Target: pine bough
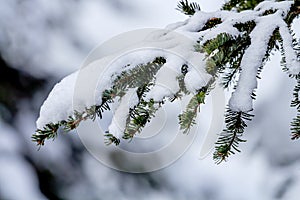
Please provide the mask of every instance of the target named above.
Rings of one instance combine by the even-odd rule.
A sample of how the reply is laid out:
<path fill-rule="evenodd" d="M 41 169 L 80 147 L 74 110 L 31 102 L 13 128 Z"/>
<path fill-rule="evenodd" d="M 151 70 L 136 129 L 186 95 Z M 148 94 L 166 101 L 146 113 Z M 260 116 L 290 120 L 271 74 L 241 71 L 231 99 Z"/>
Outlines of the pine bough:
<path fill-rule="evenodd" d="M 105 111 L 111 109 L 111 104 L 117 101 L 118 105 L 115 111 L 116 119 L 126 118 L 117 122 L 124 125 L 122 130 L 117 129 L 113 119 L 106 133 L 106 143 L 118 145 L 122 139 L 132 139 L 154 117 L 157 110 L 167 101 L 173 101 L 180 98 L 184 95 L 193 95 L 183 113 L 179 114 L 179 124 L 182 131 L 187 134 L 194 124 L 200 105 L 205 102 L 205 98 L 213 88 L 216 83 L 221 83 L 224 88 L 232 87 L 234 91 L 229 101 L 225 116 L 226 127 L 220 135 L 215 147 L 213 157 L 216 163 L 223 162 L 229 155 L 239 151 L 238 144 L 245 141 L 242 137 L 244 130 L 247 126 L 246 122 L 252 119 L 253 102 L 258 79 L 263 67 L 273 51 L 277 50 L 281 52 L 283 69 L 289 76 L 297 81 L 293 94 L 294 98 L 290 106 L 297 108 L 298 114 L 291 124 L 291 139 L 300 139 L 300 101 L 299 97 L 300 83 L 300 50 L 299 43 L 294 36 L 291 25 L 300 12 L 300 1 L 254 1 L 232 0 L 225 4 L 220 11 L 207 13 L 200 11 L 200 5 L 181 0 L 176 8 L 190 17 L 186 21 L 169 25 L 168 30 L 178 32 L 194 39 L 194 44 L 174 44 L 190 53 L 186 56 L 199 60 L 199 69 L 203 71 L 204 82 L 196 75 L 196 71 L 186 63 L 170 56 L 158 52 L 146 60 L 142 60 L 138 63 L 122 63 L 111 74 L 106 88 L 102 88 L 96 105 L 90 105 L 86 104 L 84 109 L 73 111 L 68 107 L 60 106 L 58 115 L 52 101 L 63 102 L 68 100 L 60 99 L 61 94 L 72 96 L 70 87 L 74 87 L 76 73 L 67 77 L 57 84 L 42 107 L 40 117 L 37 122 L 38 129 L 32 137 L 33 141 L 39 146 L 43 146 L 46 139 L 54 139 L 60 130 L 69 131 L 74 129 L 83 121 L 88 119 L 95 120 L 97 116 L 101 119 Z M 173 70 L 173 79 L 167 83 L 171 90 L 165 90 L 156 85 L 163 76 L 163 71 Z M 128 99 L 127 93 L 134 94 L 134 102 L 126 106 L 121 105 Z"/>

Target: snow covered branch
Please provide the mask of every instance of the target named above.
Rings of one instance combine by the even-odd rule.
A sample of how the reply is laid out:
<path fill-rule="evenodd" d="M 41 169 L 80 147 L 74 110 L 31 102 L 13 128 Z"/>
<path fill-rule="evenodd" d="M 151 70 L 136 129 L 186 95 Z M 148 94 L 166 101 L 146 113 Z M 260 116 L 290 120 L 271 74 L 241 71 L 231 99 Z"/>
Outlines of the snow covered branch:
<path fill-rule="evenodd" d="M 300 60 L 299 45 L 292 33 L 291 25 L 300 12 L 299 1 L 230 1 L 224 5 L 223 10 L 215 12 L 202 12 L 197 4 L 180 1 L 178 8 L 184 13 L 190 16 L 187 20 L 167 26 L 166 30 L 153 32 L 140 42 L 136 47 L 156 47 L 137 52 L 132 52 L 119 59 L 109 67 L 105 74 L 101 74 L 101 84 L 96 87 L 96 96 L 95 101 L 86 101 L 83 94 L 75 110 L 71 107 L 78 74 L 82 73 L 88 83 L 91 75 L 108 65 L 109 55 L 79 71 L 68 76 L 56 85 L 41 108 L 40 116 L 37 122 L 37 130 L 32 138 L 39 146 L 43 145 L 46 139 L 55 138 L 61 128 L 67 131 L 73 130 L 83 121 L 89 119 L 93 120 L 97 117 L 102 118 L 105 110 L 114 109 L 114 115 L 111 123 L 107 128 L 107 143 L 119 144 L 122 139 L 132 139 L 136 133 L 141 132 L 143 128 L 155 115 L 156 111 L 162 107 L 164 102 L 178 100 L 183 96 L 190 95 L 190 101 L 185 111 L 179 115 L 179 124 L 184 133 L 188 133 L 195 122 L 200 105 L 204 103 L 205 99 L 216 83 L 221 83 L 225 89 L 233 86 L 234 90 L 228 104 L 228 108 L 225 118 L 226 127 L 216 144 L 214 158 L 218 164 L 235 151 L 239 151 L 238 144 L 244 141 L 241 137 L 246 126 L 245 122 L 252 119 L 253 101 L 257 87 L 257 79 L 272 51 L 279 50 L 282 54 L 282 63 L 287 73 L 298 80 L 298 84 L 295 89 L 293 102 L 292 106 L 296 106 L 299 112 L 299 104 L 298 93 L 300 86 Z M 293 124 L 293 138 L 300 138 L 300 120 L 299 116 Z M 183 35 L 191 40 L 180 39 L 177 34 Z M 175 52 L 181 56 L 175 56 L 169 52 Z M 252 4 L 244 4 L 240 2 L 252 2 Z"/>

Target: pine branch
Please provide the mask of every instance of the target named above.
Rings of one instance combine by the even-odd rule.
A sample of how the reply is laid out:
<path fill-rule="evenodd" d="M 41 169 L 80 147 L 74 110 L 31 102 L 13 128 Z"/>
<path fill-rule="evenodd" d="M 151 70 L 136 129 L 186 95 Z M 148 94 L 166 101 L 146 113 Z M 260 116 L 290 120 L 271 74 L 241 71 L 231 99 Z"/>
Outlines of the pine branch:
<path fill-rule="evenodd" d="M 249 54 L 244 56 L 246 50 L 254 44 L 258 44 L 257 40 L 251 41 L 252 36 L 258 33 L 258 27 L 267 16 L 279 11 L 287 12 L 273 6 L 277 2 L 273 2 L 269 9 L 262 8 L 262 13 L 255 10 L 250 11 L 249 13 L 249 21 L 245 21 L 239 22 L 239 16 L 244 15 L 236 12 L 232 19 L 228 20 L 228 13 L 225 11 L 221 11 L 216 16 L 206 15 L 202 18 L 198 16 L 201 22 L 201 26 L 197 27 L 197 31 L 191 31 L 194 35 L 199 33 L 200 41 L 195 46 L 195 51 L 206 54 L 206 69 L 208 74 L 213 76 L 207 85 L 199 90 L 191 99 L 183 113 L 179 115 L 179 120 L 180 128 L 184 133 L 188 133 L 195 122 L 200 105 L 204 103 L 205 97 L 213 86 L 217 78 L 221 78 L 223 87 L 227 88 L 233 85 L 237 86 L 236 82 L 236 78 L 239 73 L 244 73 L 241 69 L 242 57 L 249 58 Z M 124 132 L 123 139 L 131 139 L 144 128 L 154 116 L 156 111 L 160 108 L 167 98 L 155 103 L 153 99 L 145 101 L 145 96 L 155 84 L 155 77 L 158 71 L 166 63 L 166 59 L 162 57 L 158 57 L 153 62 L 141 64 L 130 68 L 124 67 L 123 71 L 115 73 L 112 77 L 113 83 L 111 88 L 109 88 L 102 93 L 102 100 L 100 105 L 95 105 L 80 112 L 74 111 L 74 114 L 67 119 L 56 123 L 49 123 L 42 129 L 38 129 L 32 137 L 39 147 L 43 145 L 46 139 L 56 139 L 59 129 L 70 131 L 76 128 L 82 121 L 90 119 L 94 121 L 96 117 L 102 118 L 105 111 L 110 109 L 110 104 L 114 102 L 115 98 L 121 99 L 125 95 L 129 88 L 135 88 L 139 103 L 132 108 L 129 109 Z M 226 129 L 221 133 L 216 145 L 214 155 L 214 159 L 218 164 L 227 159 L 229 155 L 234 154 L 240 151 L 238 147 L 241 142 L 245 142 L 242 137 L 245 128 L 247 127 L 246 122 L 251 120 L 253 116 L 247 112 L 235 111 L 228 108 L 225 117 Z M 259 58 L 259 65 L 254 65 L 257 71 L 256 78 L 260 78 L 260 74 L 264 66 L 269 59 L 274 49 L 280 49 L 282 56 L 282 65 L 285 71 L 289 71 L 287 63 L 290 60 L 294 60 L 284 54 L 291 52 L 289 48 L 291 41 L 289 37 L 283 39 L 280 34 L 283 32 L 282 36 L 289 36 L 287 29 L 282 29 L 286 24 L 289 29 L 292 22 L 300 13 L 300 4 L 299 0 L 295 1 L 285 19 L 282 19 L 269 39 L 266 50 L 265 55 L 261 54 Z M 300 82 L 300 75 L 295 73 L 290 76 L 298 81 L 293 93 L 293 98 L 291 106 L 297 108 L 298 114 L 291 124 L 292 139 L 296 139 L 300 138 L 300 102 L 299 98 Z M 253 9 L 261 0 L 250 1 L 236 0 L 230 0 L 223 7 L 224 10 L 234 10 L 239 12 L 248 9 Z M 181 97 L 190 93 L 185 86 L 185 76 L 189 70 L 189 65 L 182 65 L 181 72 L 177 79 L 180 88 L 174 96 L 168 97 L 171 102 Z M 177 9 L 189 16 L 194 14 L 201 9 L 197 3 L 190 3 L 186 0 L 181 0 L 178 4 Z M 119 144 L 121 140 L 111 133 L 106 132 L 105 144 Z M 298 60 L 300 60 L 300 48 L 294 40 L 293 46 L 298 55 Z M 249 87 L 249 94 L 251 94 L 252 99 L 256 99 L 255 88 Z M 224 24 L 233 30 L 232 35 L 226 32 L 222 29 Z M 210 33 L 208 38 L 213 38 L 204 42 L 205 34 Z M 288 49 L 285 53 L 284 47 Z M 195 18 L 190 18 L 191 22 Z M 269 32 L 265 37 L 269 37 Z M 253 16 L 250 15 L 253 11 Z"/>
<path fill-rule="evenodd" d="M 36 132 L 37 133 L 32 136 L 32 141 L 37 143 L 38 146 L 40 146 L 44 145 L 44 141 L 47 139 L 55 139 L 57 136 L 57 132 L 60 126 L 60 124 L 59 123 L 55 124 L 53 123 L 49 123 L 42 129 L 37 129 Z"/>
<path fill-rule="evenodd" d="M 119 91 L 118 95 L 124 95 L 125 93 L 126 88 L 135 88 L 143 86 L 148 83 L 153 79 L 155 75 L 161 67 L 166 62 L 165 58 L 161 57 L 157 57 L 155 60 L 149 63 L 137 65 L 136 67 L 128 71 L 124 71 L 119 75 L 118 75 L 113 84 L 113 89 Z"/>
<path fill-rule="evenodd" d="M 291 107 L 295 107 L 297 110 L 297 114 L 296 118 L 293 119 L 290 126 L 291 126 L 291 139 L 294 140 L 299 139 L 300 137 L 300 101 L 299 97 L 300 85 L 300 76 L 296 76 L 297 83 L 294 89 L 293 94 L 294 99 L 291 102 Z"/>
<path fill-rule="evenodd" d="M 216 26 L 217 26 L 217 25 L 222 23 L 222 19 L 220 18 L 214 17 L 210 19 L 205 23 L 204 27 L 199 31 L 204 31 L 208 29 L 210 29 Z"/>
<path fill-rule="evenodd" d="M 291 139 L 294 140 L 299 139 L 300 137 L 300 112 L 298 109 L 298 113 L 296 117 L 296 119 L 295 117 L 291 123 Z"/>
<path fill-rule="evenodd" d="M 245 121 L 251 121 L 254 116 L 254 115 L 247 113 L 243 112 L 239 112 L 233 111 L 228 108 L 226 112 L 225 117 L 226 128 L 220 135 L 217 142 L 216 143 L 215 151 L 213 157 L 217 164 L 219 164 L 223 161 L 225 161 L 228 156 L 232 154 L 235 154 L 235 152 L 241 152 L 238 148 L 239 143 L 242 142 L 246 142 L 246 140 L 241 139 L 243 133 L 245 128 L 247 127 L 247 125 Z"/>
<path fill-rule="evenodd" d="M 186 0 L 180 0 L 178 4 L 176 9 L 183 13 L 187 15 L 192 15 L 196 12 L 201 10 L 200 5 L 194 2 L 190 3 Z"/>
<path fill-rule="evenodd" d="M 190 133 L 189 132 L 192 127 L 192 126 L 196 124 L 195 120 L 197 116 L 197 112 L 200 112 L 200 105 L 205 103 L 204 102 L 206 93 L 206 89 L 204 88 L 202 88 L 197 94 L 192 97 L 187 106 L 185 111 L 177 117 L 179 117 L 179 121 L 180 129 L 181 131 L 182 129 L 184 134 Z"/>
<path fill-rule="evenodd" d="M 293 90 L 293 98 L 290 105 L 291 107 L 295 107 L 297 110 L 297 115 L 292 121 L 290 124 L 291 128 L 290 127 L 291 133 L 291 140 L 295 140 L 300 138 L 300 101 L 299 97 L 300 85 L 300 74 L 289 74 L 290 79 L 291 78 L 295 78 L 297 82 Z M 281 53 L 282 58 L 281 63 L 284 72 L 289 72 L 289 68 L 287 67 L 286 54 L 285 50 L 283 46 L 283 41 L 282 36 L 281 38 L 279 34 L 279 39 L 278 39 L 280 46 L 279 48 Z M 293 43 L 292 41 L 293 48 L 296 53 L 298 62 L 300 62 L 300 45 L 294 37 L 293 38 Z M 290 32 L 293 37 L 294 35 L 290 29 Z"/>
<path fill-rule="evenodd" d="M 180 99 L 183 95 L 189 95 L 190 93 L 187 89 L 185 85 L 185 80 L 184 82 L 185 76 L 188 72 L 189 70 L 189 66 L 187 64 L 183 64 L 181 68 L 181 75 L 178 76 L 177 79 L 179 86 L 179 90 L 174 96 L 169 98 L 169 101 L 172 102 L 176 100 L 176 99 Z"/>
<path fill-rule="evenodd" d="M 300 110 L 300 101 L 299 97 L 300 85 L 300 79 L 297 79 L 297 83 L 294 89 L 293 94 L 294 99 L 291 101 L 291 107 L 296 107 L 297 110 Z"/>
<path fill-rule="evenodd" d="M 43 146 L 45 142 L 45 140 L 52 139 L 54 140 L 57 137 L 59 129 L 63 129 L 65 133 L 66 132 L 69 132 L 73 130 L 78 127 L 81 122 L 90 119 L 94 121 L 97 115 L 101 118 L 102 118 L 102 114 L 105 110 L 109 110 L 110 109 L 108 103 L 112 103 L 113 100 L 111 98 L 105 97 L 104 100 L 101 105 L 95 106 L 90 107 L 92 108 L 86 108 L 85 111 L 81 112 L 74 111 L 75 114 L 73 116 L 69 116 L 68 120 L 63 120 L 57 123 L 51 123 L 47 124 L 42 128 L 44 129 L 37 129 L 35 135 L 34 133 L 31 137 L 33 142 L 36 142 L 39 147 Z"/>
<path fill-rule="evenodd" d="M 154 114 L 158 109 L 160 107 L 161 103 L 154 102 L 152 98 L 149 102 L 142 100 L 141 100 L 137 106 L 130 110 L 130 114 L 128 119 L 127 120 L 128 122 L 125 129 L 124 134 L 122 138 L 128 140 L 128 139 L 132 139 L 136 133 L 140 133 L 147 123 L 150 122 L 151 118 L 154 117 Z M 155 104 L 158 104 L 159 106 L 155 106 Z"/>
<path fill-rule="evenodd" d="M 203 51 L 209 55 L 206 62 L 206 71 L 210 74 L 214 76 L 222 76 L 222 83 L 224 88 L 228 88 L 234 80 L 234 78 L 239 71 L 241 61 L 244 53 L 246 49 L 250 44 L 250 39 L 249 35 L 245 33 L 243 36 L 235 38 L 225 33 L 221 33 L 214 39 L 210 40 L 203 45 Z M 244 30 L 249 28 L 249 24 L 245 24 L 244 26 L 240 25 L 240 29 L 244 31 Z"/>
<path fill-rule="evenodd" d="M 222 9 L 225 10 L 237 10 L 239 12 L 245 10 L 251 10 L 255 8 L 255 7 L 261 2 L 265 0 L 253 0 L 249 1 L 241 0 L 229 0 L 228 2 L 223 5 Z"/>
<path fill-rule="evenodd" d="M 127 81 L 126 86 L 129 87 L 134 88 L 138 87 L 137 91 L 137 95 L 139 99 L 139 103 L 132 109 L 129 110 L 129 114 L 128 116 L 126 125 L 122 139 L 132 139 L 135 134 L 142 131 L 142 129 L 151 118 L 157 110 L 154 106 L 154 102 L 152 101 L 147 102 L 143 100 L 145 93 L 149 92 L 150 88 L 153 84 L 154 77 L 158 71 L 161 67 L 166 61 L 164 58 L 156 58 L 153 62 L 146 65 L 142 65 L 135 68 L 131 70 L 130 74 L 129 83 Z M 124 77 L 124 72 L 121 77 Z M 107 134 L 110 136 L 112 134 Z"/>
<path fill-rule="evenodd" d="M 251 120 L 255 116 L 244 112 L 239 112 L 228 109 L 225 116 L 226 129 L 221 133 L 219 138 L 216 144 L 214 155 L 213 157 L 217 164 L 219 164 L 227 159 L 231 154 L 235 154 L 235 152 L 240 152 L 238 146 L 240 142 L 245 142 L 245 140 L 241 139 L 245 128 L 247 127 L 246 122 Z M 249 36 L 249 34 L 253 29 L 256 25 L 254 23 L 250 23 L 245 27 L 248 27 L 246 31 L 243 26 L 237 28 L 246 32 L 243 38 L 244 44 L 241 48 L 235 47 L 233 49 L 237 49 L 238 54 L 231 53 L 236 56 L 234 62 L 231 61 L 227 63 L 231 69 L 235 70 L 233 74 L 235 74 L 238 70 L 237 66 L 239 67 L 244 53 L 246 49 L 251 43 Z M 262 61 L 262 65 L 258 69 L 256 77 L 259 78 L 259 74 L 261 73 L 263 67 L 268 60 L 270 56 L 273 49 L 276 48 L 276 43 L 279 38 L 278 35 L 278 30 L 276 29 L 273 33 L 269 40 L 266 52 Z M 233 75 L 229 74 L 225 80 L 225 87 L 228 87 L 228 83 L 232 81 Z M 251 95 L 252 99 L 256 99 L 255 90 Z"/>
<path fill-rule="evenodd" d="M 163 57 L 159 57 L 154 59 L 154 61 L 143 65 L 140 65 L 131 70 L 122 72 L 121 75 L 116 77 L 113 83 L 113 87 L 109 90 L 105 90 L 102 94 L 102 100 L 100 105 L 95 105 L 89 108 L 87 108 L 82 112 L 74 111 L 74 116 L 69 116 L 67 120 L 63 120 L 57 123 L 51 123 L 46 125 L 41 129 L 37 129 L 35 134 L 32 135 L 32 141 L 37 143 L 39 147 L 44 145 L 46 139 L 54 139 L 58 136 L 58 131 L 61 127 L 65 132 L 71 131 L 78 127 L 81 122 L 88 119 L 95 120 L 97 115 L 102 120 L 104 110 L 111 110 L 109 104 L 113 103 L 117 96 L 121 98 L 123 97 L 127 89 L 131 87 L 133 88 L 138 87 L 146 82 L 148 82 L 154 78 L 154 76 L 160 68 L 166 61 Z M 110 135 L 111 134 L 106 134 L 107 140 L 113 143 L 118 144 L 118 140 Z"/>
<path fill-rule="evenodd" d="M 120 139 L 114 136 L 114 135 L 107 132 L 104 136 L 106 137 L 105 140 L 105 144 L 107 145 L 116 144 L 114 145 L 119 145 L 120 143 Z"/>
<path fill-rule="evenodd" d="M 214 87 L 213 84 L 215 83 L 215 79 L 213 77 L 207 84 L 205 87 L 201 88 L 197 94 L 192 97 L 187 106 L 185 111 L 181 114 L 178 116 L 179 120 L 180 130 L 184 130 L 183 131 L 184 134 L 188 134 L 193 125 L 197 124 L 196 123 L 195 121 L 197 116 L 197 113 L 200 112 L 200 105 L 205 103 L 205 98 L 209 93 L 212 89 Z"/>
<path fill-rule="evenodd" d="M 288 25 L 290 26 L 295 18 L 299 17 L 300 11 L 300 1 L 298 0 L 294 0 L 294 3 L 291 8 L 290 11 L 287 16 L 285 20 Z"/>

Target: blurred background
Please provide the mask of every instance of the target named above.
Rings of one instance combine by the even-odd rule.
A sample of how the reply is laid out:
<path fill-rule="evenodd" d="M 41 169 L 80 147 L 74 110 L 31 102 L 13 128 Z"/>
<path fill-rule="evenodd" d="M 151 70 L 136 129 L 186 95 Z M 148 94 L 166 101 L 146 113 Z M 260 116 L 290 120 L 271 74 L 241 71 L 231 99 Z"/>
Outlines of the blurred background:
<path fill-rule="evenodd" d="M 0 200 L 40 200 L 44 199 L 63 200 L 101 199 L 106 200 L 114 199 L 127 200 L 143 199 L 148 200 L 210 200 L 297 199 L 300 183 L 300 141 L 290 141 L 289 123 L 296 114 L 294 110 L 289 107 L 294 83 L 281 70 L 279 53 L 274 54 L 262 73 L 263 79 L 259 81 L 255 106 L 255 117 L 246 130 L 245 137 L 249 142 L 240 145 L 242 153 L 230 157 L 229 162 L 215 165 L 210 154 L 204 161 L 199 159 L 200 148 L 202 140 L 201 131 L 192 145 L 182 157 L 173 164 L 159 171 L 143 174 L 130 174 L 116 171 L 106 167 L 91 156 L 81 143 L 76 133 L 59 136 L 54 142 L 49 141 L 39 152 L 30 138 L 36 128 L 35 122 L 38 117 L 40 107 L 55 83 L 65 76 L 78 69 L 89 52 L 98 45 L 116 35 L 139 28 L 162 28 L 171 23 L 185 20 L 187 17 L 175 10 L 177 4 L 177 0 L 126 0 L 50 0 L 0 0 L 0 168 Z M 219 0 L 197 0 L 203 11 L 214 11 L 219 9 L 223 2 Z M 207 114 L 203 112 L 200 118 L 200 128 L 207 129 L 205 118 Z M 299 39 L 299 30 L 295 33 Z"/>

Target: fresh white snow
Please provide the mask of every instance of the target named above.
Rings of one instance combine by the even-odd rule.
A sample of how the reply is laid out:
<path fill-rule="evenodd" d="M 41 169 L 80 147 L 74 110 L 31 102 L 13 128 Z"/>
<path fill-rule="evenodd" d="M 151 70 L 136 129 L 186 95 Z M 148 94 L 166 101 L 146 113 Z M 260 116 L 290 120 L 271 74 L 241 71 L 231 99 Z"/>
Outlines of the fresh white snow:
<path fill-rule="evenodd" d="M 117 107 L 114 112 L 112 121 L 108 128 L 109 133 L 113 134 L 115 137 L 120 138 L 121 138 L 126 126 L 126 122 L 130 108 L 134 108 L 134 106 L 138 104 L 139 100 L 137 95 L 136 93 L 136 89 L 138 88 L 132 88 L 128 90 L 124 96 L 120 101 Z"/>

